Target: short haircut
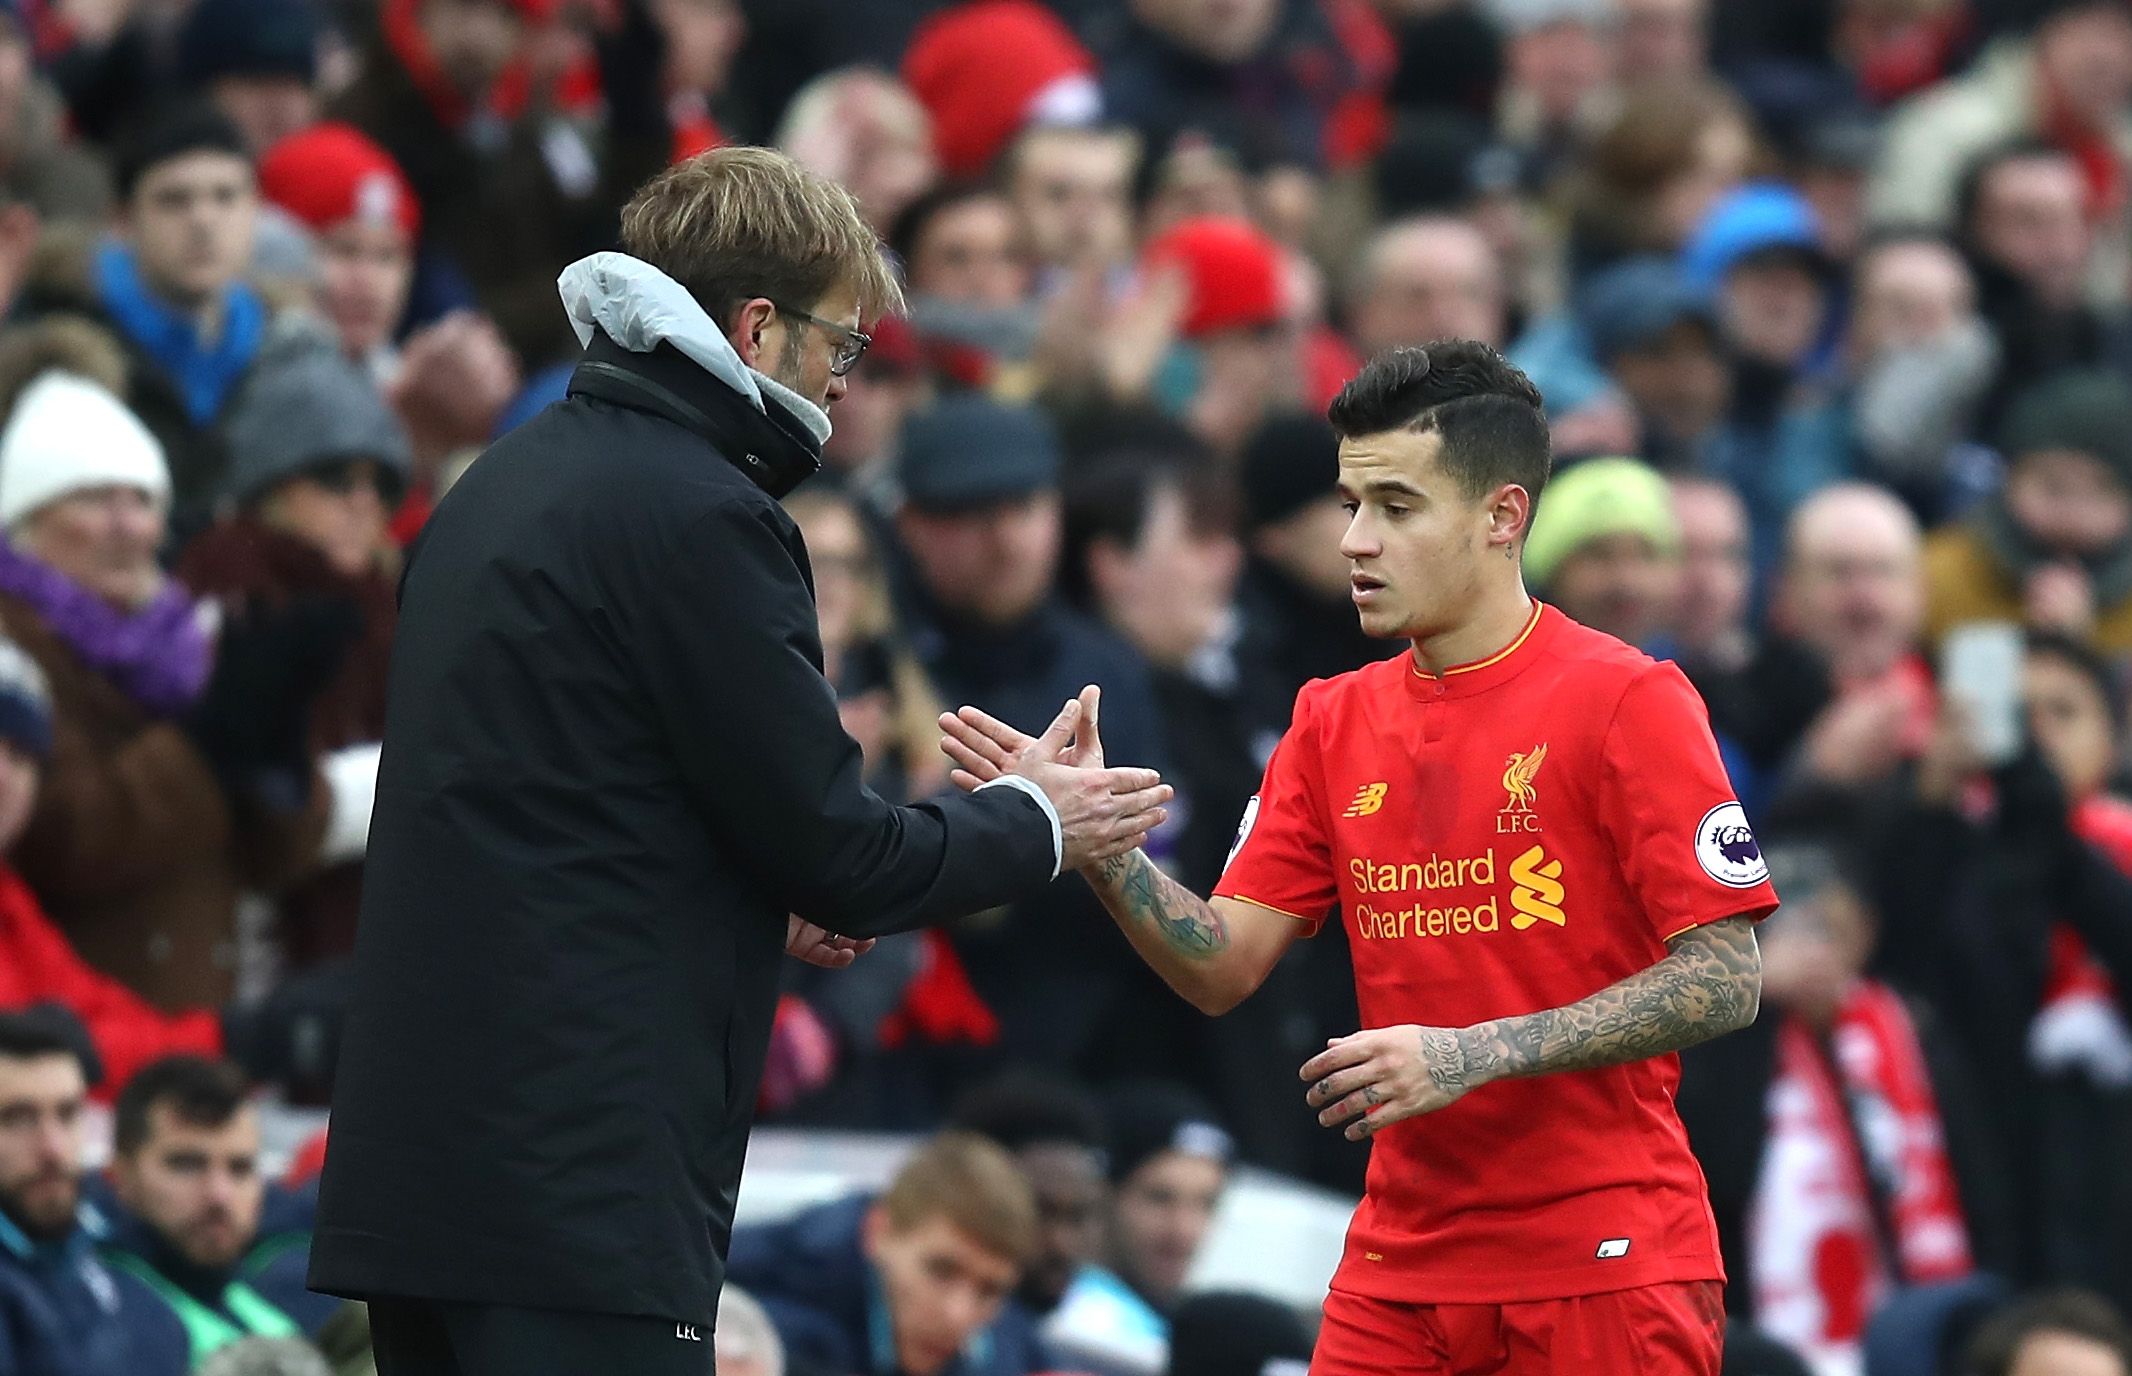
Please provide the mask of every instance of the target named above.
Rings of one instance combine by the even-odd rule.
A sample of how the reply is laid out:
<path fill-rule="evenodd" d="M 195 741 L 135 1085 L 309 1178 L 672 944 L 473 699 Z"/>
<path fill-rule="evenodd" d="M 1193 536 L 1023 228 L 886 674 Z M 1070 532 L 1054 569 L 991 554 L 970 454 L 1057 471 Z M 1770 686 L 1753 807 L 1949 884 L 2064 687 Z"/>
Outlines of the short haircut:
<path fill-rule="evenodd" d="M 681 283 L 722 327 L 739 304 L 760 296 L 792 310 L 807 311 L 840 286 L 853 288 L 863 320 L 900 310 L 902 294 L 852 196 L 840 186 L 806 170 L 785 154 L 759 147 L 721 147 L 677 163 L 646 183 L 621 211 L 622 248 Z"/>
<path fill-rule="evenodd" d="M 1143 151 L 1143 141 L 1139 133 L 1128 126 L 1049 123 L 1040 122 L 1030 125 L 1020 132 L 1007 147 L 997 170 L 997 178 L 1003 186 L 1011 186 L 1022 172 L 1022 162 L 1030 145 L 1047 140 L 1106 144 L 1115 146 L 1127 156 L 1128 190 L 1136 179 Z"/>
<path fill-rule="evenodd" d="M 135 1073 L 118 1095 L 115 1107 L 114 1148 L 118 1154 L 129 1155 L 147 1143 L 152 1109 L 167 1104 L 182 1122 L 206 1128 L 218 1128 L 230 1122 L 244 1105 L 250 1088 L 242 1071 L 230 1062 L 180 1054 L 155 1061 Z"/>
<path fill-rule="evenodd" d="M 1440 463 L 1468 497 L 1479 498 L 1507 482 L 1523 487 L 1536 508 L 1552 465 L 1551 445 L 1541 395 L 1526 375 L 1488 345 L 1470 340 L 1438 340 L 1422 346 L 1394 348 L 1373 358 L 1332 402 L 1326 415 L 1342 441 L 1401 430 L 1441 436 Z"/>
<path fill-rule="evenodd" d="M 2072 669 L 2088 682 L 2103 699 L 2113 730 L 2122 730 L 2124 725 L 2124 705 L 2120 696 L 2120 680 L 2110 661 L 2086 641 L 2060 631 L 2031 629 L 2025 635 L 2026 655 L 2051 659 Z"/>
<path fill-rule="evenodd" d="M 1107 541 L 1128 548 L 1136 546 L 1145 533 L 1159 493 L 1175 489 L 1183 499 L 1188 529 L 1197 535 L 1237 534 L 1241 519 L 1241 503 L 1234 484 L 1216 461 L 1202 451 L 1190 448 L 1179 450 L 1118 450 L 1104 453 L 1068 467 L 1063 485 L 1063 527 L 1060 589 L 1071 599 L 1085 604 L 1093 594 L 1086 561 L 1096 542 Z"/>
<path fill-rule="evenodd" d="M 0 1014 L 0 1058 L 19 1060 L 41 1059 L 48 1056 L 63 1055 L 81 1062 L 80 1048 L 58 1020 L 42 1016 L 34 1011 Z"/>
<path fill-rule="evenodd" d="M 1037 1210 L 1031 1188 L 1018 1166 L 1002 1147 L 972 1132 L 944 1131 L 922 1145 L 904 1164 L 879 1200 L 891 1227 L 905 1232 L 941 1217 L 992 1253 L 1022 1266 L 1034 1252 L 1037 1232 Z"/>
<path fill-rule="evenodd" d="M 191 99 L 156 107 L 145 114 L 119 137 L 113 163 L 116 187 L 121 202 L 130 201 L 146 175 L 164 162 L 202 152 L 226 154 L 243 162 L 249 171 L 253 161 L 236 126 L 219 109 L 204 99 Z"/>
<path fill-rule="evenodd" d="M 2077 166 L 2077 159 L 2064 149 L 2040 137 L 2022 136 L 1986 149 L 1967 163 L 1957 184 L 1955 200 L 1955 223 L 1959 236 L 1966 237 L 1971 231 L 1975 215 L 1980 205 L 1986 183 L 1997 170 L 2011 163 L 2040 160 L 2069 162 Z"/>
<path fill-rule="evenodd" d="M 1012 1071 L 974 1086 L 951 1108 L 947 1125 L 953 1129 L 977 1133 L 1013 1153 L 1037 1145 L 1065 1144 L 1102 1152 L 1107 1142 L 1101 1111 L 1091 1096 L 1071 1083 L 1032 1071 Z"/>
<path fill-rule="evenodd" d="M 950 181 L 939 185 L 912 201 L 897 217 L 888 234 L 888 246 L 899 261 L 907 279 L 912 259 L 923 237 L 937 218 L 964 205 L 980 201 L 1005 201 L 1004 194 L 988 181 Z"/>
<path fill-rule="evenodd" d="M 2132 1328 L 2111 1302 L 2089 1292 L 2068 1289 L 2045 1292 L 2013 1304 L 1985 1322 L 1970 1345 L 1962 1369 L 1966 1376 L 2010 1376 L 2027 1340 L 2046 1333 L 2059 1333 L 2085 1339 L 2111 1349 L 2128 1370 L 2132 1370 Z"/>

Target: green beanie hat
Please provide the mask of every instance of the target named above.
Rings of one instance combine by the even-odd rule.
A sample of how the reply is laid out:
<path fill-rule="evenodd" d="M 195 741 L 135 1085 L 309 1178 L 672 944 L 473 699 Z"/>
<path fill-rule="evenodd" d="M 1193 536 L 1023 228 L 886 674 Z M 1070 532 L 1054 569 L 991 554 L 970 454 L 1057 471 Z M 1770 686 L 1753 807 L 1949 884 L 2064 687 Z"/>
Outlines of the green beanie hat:
<path fill-rule="evenodd" d="M 1582 546 L 1605 536 L 1625 533 L 1641 535 L 1667 555 L 1679 551 L 1680 535 L 1668 483 L 1655 469 L 1640 460 L 1623 457 L 1600 457 L 1578 462 L 1550 479 L 1531 523 L 1523 560 L 1531 583 L 1543 587 L 1566 559 Z"/>

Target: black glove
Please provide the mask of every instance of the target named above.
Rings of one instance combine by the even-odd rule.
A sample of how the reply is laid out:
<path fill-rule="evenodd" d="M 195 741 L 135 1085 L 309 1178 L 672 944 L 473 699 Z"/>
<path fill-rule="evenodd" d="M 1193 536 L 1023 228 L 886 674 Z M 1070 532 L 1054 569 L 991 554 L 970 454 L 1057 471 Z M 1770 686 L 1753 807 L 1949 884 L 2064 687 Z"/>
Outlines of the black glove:
<path fill-rule="evenodd" d="M 226 1054 L 256 1081 L 278 1084 L 301 1102 L 325 1102 L 338 1058 L 340 1037 L 353 986 L 353 961 L 344 959 L 286 979 L 257 1005 L 228 1008 L 221 1014 Z"/>
<path fill-rule="evenodd" d="M 357 606 L 345 599 L 311 596 L 278 607 L 231 611 L 218 639 L 212 676 L 202 697 L 180 723 L 208 761 L 232 800 L 257 801 L 284 812 L 299 809 L 307 795 L 311 766 L 307 738 L 310 709 L 318 694 L 331 682 L 363 624 Z"/>

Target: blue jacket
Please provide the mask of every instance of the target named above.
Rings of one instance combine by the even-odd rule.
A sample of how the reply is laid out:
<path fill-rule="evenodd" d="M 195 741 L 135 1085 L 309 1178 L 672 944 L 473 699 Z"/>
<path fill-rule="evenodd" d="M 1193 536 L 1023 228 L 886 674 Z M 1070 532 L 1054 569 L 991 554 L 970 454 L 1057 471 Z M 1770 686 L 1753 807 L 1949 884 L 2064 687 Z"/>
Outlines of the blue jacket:
<path fill-rule="evenodd" d="M 848 1376 L 899 1376 L 885 1296 L 861 1246 L 860 1227 L 874 1197 L 861 1195 L 814 1206 L 781 1223 L 736 1229 L 728 1258 L 727 1279 L 758 1299 L 770 1314 L 795 1373 L 820 1372 Z M 977 1335 L 940 1376 L 1024 1376 L 1050 1367 L 1027 1311 L 1011 1300 L 995 1322 Z"/>
<path fill-rule="evenodd" d="M 202 338 L 195 318 L 155 296 L 141 277 L 132 249 L 112 240 L 99 247 L 93 265 L 98 296 L 106 312 L 128 338 L 160 366 L 177 390 L 193 425 L 205 427 L 217 419 L 265 343 L 269 313 L 261 297 L 248 286 L 238 283 L 224 292 L 221 334 L 211 341 Z"/>
<path fill-rule="evenodd" d="M 94 1212 L 85 1208 L 82 1222 L 63 1240 L 33 1243 L 6 1215 L 0 1215 L 0 1376 L 183 1376 L 190 1364 L 188 1337 L 177 1317 L 141 1282 L 107 1265 L 97 1255 L 90 1224 Z"/>

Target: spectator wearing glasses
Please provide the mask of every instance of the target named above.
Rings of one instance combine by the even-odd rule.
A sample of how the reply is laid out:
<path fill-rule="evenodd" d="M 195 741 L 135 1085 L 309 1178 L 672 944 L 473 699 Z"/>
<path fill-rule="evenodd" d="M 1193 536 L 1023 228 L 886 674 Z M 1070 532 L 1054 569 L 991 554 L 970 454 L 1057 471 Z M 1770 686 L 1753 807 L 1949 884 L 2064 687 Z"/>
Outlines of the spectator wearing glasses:
<path fill-rule="evenodd" d="M 397 615 L 385 524 L 407 482 L 409 443 L 397 420 L 358 365 L 322 345 L 262 368 L 230 421 L 232 469 L 226 496 L 236 512 L 192 541 L 179 564 L 179 577 L 194 592 L 230 605 L 334 607 L 357 630 L 335 673 L 317 690 L 304 712 L 304 747 L 333 795 L 332 821 L 316 867 L 281 898 L 280 954 L 292 968 L 307 968 L 352 951 L 364 848 L 384 717 L 386 667 Z"/>

